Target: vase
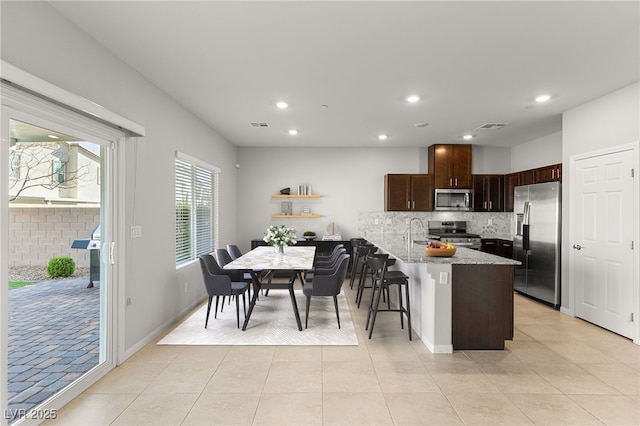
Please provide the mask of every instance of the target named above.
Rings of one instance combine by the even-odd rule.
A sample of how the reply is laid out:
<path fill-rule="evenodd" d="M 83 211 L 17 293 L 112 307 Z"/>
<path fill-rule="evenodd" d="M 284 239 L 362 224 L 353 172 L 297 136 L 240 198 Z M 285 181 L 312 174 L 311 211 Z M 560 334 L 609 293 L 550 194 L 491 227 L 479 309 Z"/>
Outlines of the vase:
<path fill-rule="evenodd" d="M 282 255 L 284 255 L 285 245 L 275 245 L 274 247 L 277 254 Z"/>

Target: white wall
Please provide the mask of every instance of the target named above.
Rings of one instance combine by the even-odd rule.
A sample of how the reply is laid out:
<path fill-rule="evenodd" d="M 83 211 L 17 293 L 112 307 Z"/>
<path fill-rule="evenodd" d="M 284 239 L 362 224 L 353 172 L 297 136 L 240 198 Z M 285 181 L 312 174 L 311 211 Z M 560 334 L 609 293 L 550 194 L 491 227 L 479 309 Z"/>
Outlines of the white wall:
<path fill-rule="evenodd" d="M 511 169 L 506 173 L 521 171 L 559 163 L 562 163 L 563 136 L 561 130 L 543 137 L 513 147 L 510 151 L 510 165 Z"/>
<path fill-rule="evenodd" d="M 472 155 L 472 173 L 477 174 L 505 174 L 510 173 L 510 161 L 511 163 L 510 155 L 511 149 L 507 148 L 502 148 L 487 146 L 473 146 Z"/>
<path fill-rule="evenodd" d="M 237 243 L 244 252 L 249 248 L 251 239 L 262 238 L 264 230 L 271 224 L 285 224 L 295 229 L 300 237 L 305 230 L 311 230 L 321 235 L 326 234 L 327 223 L 334 222 L 340 226 L 342 238 L 357 237 L 358 213 L 362 211 L 380 211 L 384 209 L 383 201 L 384 173 L 424 173 L 423 165 L 426 161 L 426 148 L 389 148 L 367 149 L 335 148 L 258 148 L 240 147 L 238 151 L 238 201 L 237 218 L 238 224 Z M 293 202 L 294 214 L 307 204 L 312 212 L 324 215 L 319 219 L 271 219 L 271 213 L 280 213 L 280 199 L 272 199 L 271 194 L 278 194 L 280 189 L 290 186 L 294 195 L 299 184 L 310 184 L 314 193 L 323 195 L 320 199 L 287 200 Z"/>
<path fill-rule="evenodd" d="M 169 322 L 175 319 L 205 295 L 198 264 L 176 273 L 174 249 L 175 210 L 174 203 L 174 151 L 179 150 L 223 169 L 220 185 L 221 223 L 225 224 L 220 233 L 221 240 L 235 239 L 236 217 L 236 148 L 128 66 L 87 36 L 48 5 L 40 2 L 3 2 L 1 21 L 2 59 L 32 74 L 71 92 L 84 97 L 146 127 L 147 136 L 138 140 L 137 153 L 132 140 L 126 147 L 126 163 L 123 167 L 126 184 L 124 225 L 128 228 L 134 223 L 142 226 L 142 238 L 123 241 L 126 252 L 125 293 L 134 303 L 126 309 L 125 350 L 130 351 Z M 183 292 L 183 282 L 190 282 L 188 293 Z"/>
<path fill-rule="evenodd" d="M 571 156 L 600 150 L 604 148 L 613 147 L 640 141 L 640 83 L 636 83 L 595 100 L 567 111 L 563 115 L 563 164 L 568 165 Z M 562 307 L 569 308 L 574 303 L 569 299 L 568 282 L 570 249 L 569 226 L 564 226 L 562 233 L 562 240 L 564 244 L 562 248 L 562 278 L 563 282 Z M 569 191 L 571 175 L 570 170 L 564 169 L 563 174 L 563 189 L 562 194 L 563 200 L 569 200 Z M 563 202 L 562 223 L 569 223 L 571 216 L 571 207 L 568 202 Z"/>

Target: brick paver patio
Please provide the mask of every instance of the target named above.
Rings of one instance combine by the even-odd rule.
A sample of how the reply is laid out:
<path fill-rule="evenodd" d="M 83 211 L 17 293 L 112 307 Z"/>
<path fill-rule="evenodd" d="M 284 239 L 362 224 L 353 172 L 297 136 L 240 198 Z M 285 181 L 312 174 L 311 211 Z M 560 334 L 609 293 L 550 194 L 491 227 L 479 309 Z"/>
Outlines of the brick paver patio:
<path fill-rule="evenodd" d="M 74 278 L 43 281 L 36 284 L 9 290 L 8 392 L 9 413 L 17 413 L 23 409 L 27 410 L 33 408 L 59 391 L 98 364 L 99 356 L 99 298 L 100 288 L 98 283 L 92 288 L 87 288 L 88 278 Z"/>

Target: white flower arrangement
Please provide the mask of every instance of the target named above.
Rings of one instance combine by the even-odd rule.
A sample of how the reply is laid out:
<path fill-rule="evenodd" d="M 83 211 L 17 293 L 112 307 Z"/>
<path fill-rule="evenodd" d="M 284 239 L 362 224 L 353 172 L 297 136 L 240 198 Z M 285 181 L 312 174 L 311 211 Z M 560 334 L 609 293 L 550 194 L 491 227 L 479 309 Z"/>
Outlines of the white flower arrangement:
<path fill-rule="evenodd" d="M 272 225 L 264 232 L 264 236 L 263 240 L 269 245 L 281 248 L 285 246 L 295 245 L 297 242 L 297 238 L 295 234 L 295 230 L 284 226 L 284 225 L 277 226 Z"/>

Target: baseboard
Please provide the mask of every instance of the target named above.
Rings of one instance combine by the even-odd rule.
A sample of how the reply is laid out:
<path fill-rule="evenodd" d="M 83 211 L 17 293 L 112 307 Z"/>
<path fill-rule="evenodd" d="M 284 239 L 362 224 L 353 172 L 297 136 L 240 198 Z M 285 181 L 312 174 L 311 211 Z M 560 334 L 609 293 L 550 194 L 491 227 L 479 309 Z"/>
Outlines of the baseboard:
<path fill-rule="evenodd" d="M 201 304 L 208 298 L 205 296 L 184 309 L 174 317 L 165 322 L 155 329 L 142 339 L 132 346 L 124 351 L 123 358 L 120 363 L 121 364 L 138 351 L 158 337 L 158 336 L 168 328 L 180 322 L 188 314 Z"/>

